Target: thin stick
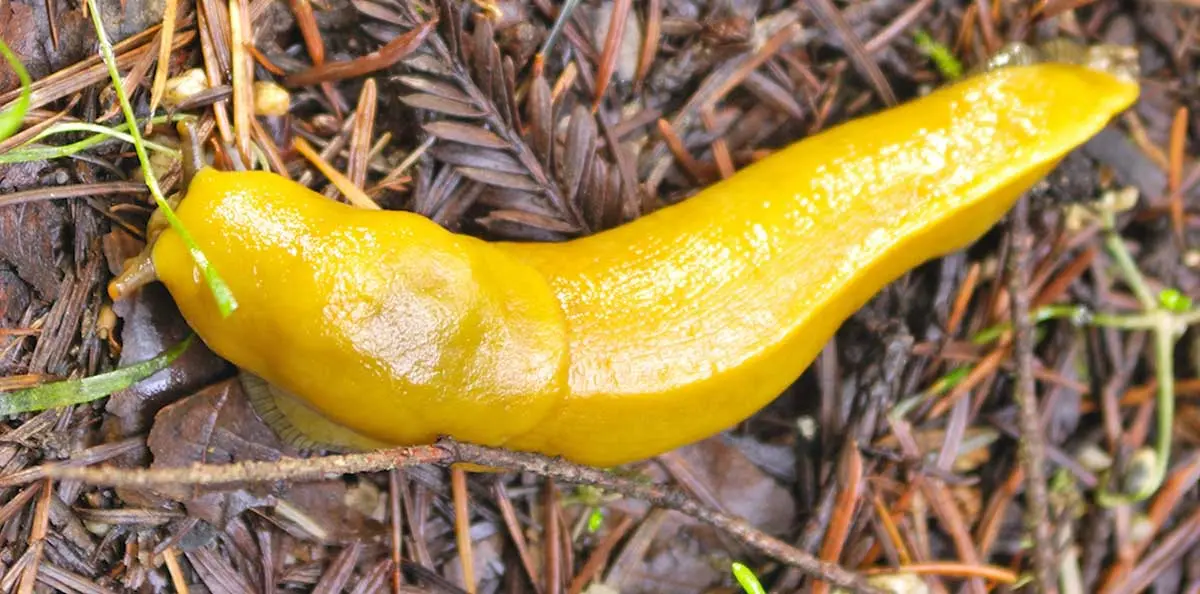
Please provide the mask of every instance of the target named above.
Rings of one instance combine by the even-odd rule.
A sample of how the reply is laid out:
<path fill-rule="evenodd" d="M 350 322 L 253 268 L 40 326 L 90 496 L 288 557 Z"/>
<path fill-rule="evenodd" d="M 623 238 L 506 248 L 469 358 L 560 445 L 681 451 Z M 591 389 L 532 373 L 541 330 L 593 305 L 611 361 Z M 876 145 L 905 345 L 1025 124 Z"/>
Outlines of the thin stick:
<path fill-rule="evenodd" d="M 740 518 L 724 514 L 702 505 L 676 489 L 619 476 L 601 470 L 540 455 L 462 443 L 446 439 L 434 445 L 405 447 L 355 454 L 304 459 L 289 458 L 260 462 L 244 462 L 221 465 L 194 464 L 184 467 L 153 469 L 130 469 L 107 466 L 94 468 L 65 466 L 60 463 L 37 466 L 38 472 L 25 475 L 40 478 L 48 477 L 116 487 L 161 487 L 165 485 L 232 485 L 244 482 L 323 480 L 349 474 L 383 471 L 421 464 L 451 464 L 456 462 L 532 473 L 566 483 L 591 485 L 682 513 L 723 531 L 755 551 L 792 566 L 806 574 L 850 591 L 883 594 L 884 590 L 870 585 L 859 575 L 836 564 L 824 562 L 812 555 L 764 533 Z M 19 484 L 6 477 L 0 477 L 0 485 Z"/>
<path fill-rule="evenodd" d="M 453 465 L 451 469 L 452 493 L 455 516 L 455 533 L 462 572 L 463 587 L 469 594 L 474 594 L 477 589 L 473 561 L 473 550 L 470 533 L 469 504 L 466 483 L 466 471 L 458 465 Z"/>
<path fill-rule="evenodd" d="M 628 19 L 631 4 L 631 0 L 615 0 L 612 7 L 608 31 L 605 41 L 598 72 L 596 76 L 596 87 L 593 100 L 592 108 L 593 114 L 598 110 L 612 78 L 618 58 L 618 48 L 625 32 L 625 26 Z"/>
<path fill-rule="evenodd" d="M 253 89 L 254 77 L 253 58 L 245 48 L 253 38 L 247 0 L 229 0 L 228 4 L 230 20 L 232 73 L 231 77 L 233 92 L 233 129 L 235 144 L 243 160 L 251 167 L 254 160 L 251 150 L 251 140 L 252 129 L 250 122 L 254 115 L 254 102 Z"/>
<path fill-rule="evenodd" d="M 1032 532 L 1034 544 L 1035 591 L 1048 592 L 1054 589 L 1055 560 L 1051 542 L 1051 526 L 1044 463 L 1045 450 L 1033 368 L 1034 353 L 1033 322 L 1029 315 L 1030 300 L 1028 292 L 1029 273 L 1028 262 L 1032 249 L 1033 239 L 1028 227 L 1028 202 L 1024 198 L 1018 201 L 1012 217 L 1012 250 L 1009 262 L 1009 287 L 1012 321 L 1014 327 L 1013 348 L 1017 369 L 1015 396 L 1019 408 L 1020 442 L 1020 460 L 1025 469 L 1027 502 L 1026 527 Z"/>
<path fill-rule="evenodd" d="M 157 109 L 163 95 L 169 71 L 171 50 L 174 37 L 175 24 L 177 12 L 178 0 L 165 0 L 164 12 L 162 24 L 162 33 L 159 38 L 160 43 L 155 73 L 151 89 L 151 98 L 149 113 L 153 114 Z M 153 121 L 148 121 L 146 131 L 147 135 L 152 132 Z"/>
<path fill-rule="evenodd" d="M 325 177 L 329 179 L 346 198 L 353 205 L 360 208 L 376 210 L 381 208 L 365 194 L 362 189 L 354 185 L 353 182 L 326 161 L 322 159 L 309 143 L 299 136 L 295 136 L 293 147 L 313 164 Z"/>

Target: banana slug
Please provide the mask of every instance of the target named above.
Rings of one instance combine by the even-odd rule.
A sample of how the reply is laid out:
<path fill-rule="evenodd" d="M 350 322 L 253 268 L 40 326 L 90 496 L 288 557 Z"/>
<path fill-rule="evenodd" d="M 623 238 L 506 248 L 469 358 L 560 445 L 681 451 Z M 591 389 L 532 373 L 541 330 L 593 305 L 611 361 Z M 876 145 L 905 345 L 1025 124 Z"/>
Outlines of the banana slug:
<path fill-rule="evenodd" d="M 444 435 L 471 442 L 554 455 L 585 464 L 608 466 L 640 460 L 717 433 L 763 408 L 802 373 L 842 322 L 887 284 L 917 265 L 971 244 L 1001 218 L 1020 195 L 1138 98 L 1136 83 L 1084 66 L 1048 63 L 1000 68 L 967 78 L 885 111 L 855 119 L 795 143 L 684 200 L 616 228 L 559 243 L 490 242 L 449 231 L 412 212 L 356 210 L 269 172 L 196 170 L 176 213 L 227 282 L 241 306 L 224 319 L 180 237 L 168 227 L 152 235 L 145 262 L 174 298 L 186 320 L 211 349 L 270 386 L 276 415 L 308 442 L 342 450 L 429 443 Z M 113 282 L 114 295 L 129 291 L 148 266 L 140 266 Z"/>

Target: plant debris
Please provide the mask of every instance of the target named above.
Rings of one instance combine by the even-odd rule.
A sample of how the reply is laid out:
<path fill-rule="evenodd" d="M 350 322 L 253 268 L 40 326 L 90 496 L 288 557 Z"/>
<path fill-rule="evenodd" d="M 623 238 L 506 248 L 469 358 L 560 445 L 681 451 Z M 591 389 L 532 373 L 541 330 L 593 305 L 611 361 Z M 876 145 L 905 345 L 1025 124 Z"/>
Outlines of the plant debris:
<path fill-rule="evenodd" d="M 602 232 L 684 199 L 797 139 L 908 99 L 980 66 L 1008 41 L 1106 43 L 1136 48 L 1144 91 L 1137 105 L 1064 161 L 1005 222 L 968 249 L 920 267 L 886 288 L 842 327 L 811 368 L 770 406 L 719 436 L 610 472 L 447 440 L 424 447 L 339 455 L 301 450 L 277 436 L 247 401 L 234 367 L 197 342 L 170 367 L 102 400 L 0 418 L 0 590 L 7 592 L 263 592 L 733 592 L 756 581 L 769 591 L 1007 591 L 1024 582 L 1042 592 L 1195 591 L 1200 581 L 1200 333 L 1188 313 L 1200 297 L 1200 9 L 1192 2 L 790 2 L 682 0 L 350 0 L 100 1 L 98 13 L 114 44 L 115 62 L 165 198 L 180 190 L 179 123 L 186 121 L 219 168 L 270 169 L 339 201 L 418 213 L 450 229 L 491 240 L 557 241 Z M 33 77 L 28 111 L 18 132 L 0 147 L 0 394 L 94 376 L 154 358 L 190 332 L 165 289 L 153 284 L 114 304 L 105 285 L 141 247 L 153 202 L 136 152 L 123 138 L 80 131 L 82 123 L 112 130 L 125 123 L 87 11 L 71 3 L 12 0 L 0 6 L 0 36 Z M 22 91 L 13 70 L 0 63 L 0 111 L 15 105 Z M 1165 394 L 1175 406 L 1168 426 L 1156 426 Z M 495 465 L 504 472 L 466 473 L 461 462 Z"/>

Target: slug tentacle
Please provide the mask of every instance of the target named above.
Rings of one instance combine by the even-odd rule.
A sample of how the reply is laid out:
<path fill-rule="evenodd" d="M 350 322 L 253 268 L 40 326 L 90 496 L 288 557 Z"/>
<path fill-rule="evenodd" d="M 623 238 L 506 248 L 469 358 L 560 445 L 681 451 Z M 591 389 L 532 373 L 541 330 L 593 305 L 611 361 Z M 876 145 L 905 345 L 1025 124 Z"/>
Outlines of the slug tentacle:
<path fill-rule="evenodd" d="M 147 247 L 134 256 L 125 260 L 121 273 L 108 284 L 107 291 L 110 299 L 117 301 L 128 297 L 137 290 L 158 280 L 156 272 L 149 248 Z"/>
<path fill-rule="evenodd" d="M 201 140 L 197 132 L 195 123 L 191 121 L 180 121 L 176 127 L 182 144 L 181 177 L 181 187 L 188 188 L 195 176 L 204 166 L 203 153 L 201 149 Z"/>

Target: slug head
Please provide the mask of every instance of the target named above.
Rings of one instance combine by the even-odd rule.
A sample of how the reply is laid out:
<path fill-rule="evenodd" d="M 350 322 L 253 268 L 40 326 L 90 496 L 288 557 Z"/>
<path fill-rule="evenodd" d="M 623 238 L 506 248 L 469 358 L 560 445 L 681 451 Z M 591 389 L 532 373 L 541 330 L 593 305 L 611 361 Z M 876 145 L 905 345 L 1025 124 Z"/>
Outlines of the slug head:
<path fill-rule="evenodd" d="M 187 322 L 215 353 L 272 384 L 314 413 L 287 416 L 306 419 L 301 433 L 331 435 L 312 424 L 319 417 L 376 443 L 397 445 L 427 443 L 443 435 L 494 446 L 531 430 L 552 413 L 566 388 L 566 321 L 556 298 L 539 272 L 485 242 L 447 231 L 426 218 L 407 212 L 361 210 L 329 199 L 271 172 L 221 172 L 206 167 L 196 172 L 175 212 L 240 304 L 231 315 L 223 316 L 190 251 L 172 227 L 157 227 L 145 255 L 139 257 L 113 285 L 118 295 L 155 278 L 165 284 Z"/>

